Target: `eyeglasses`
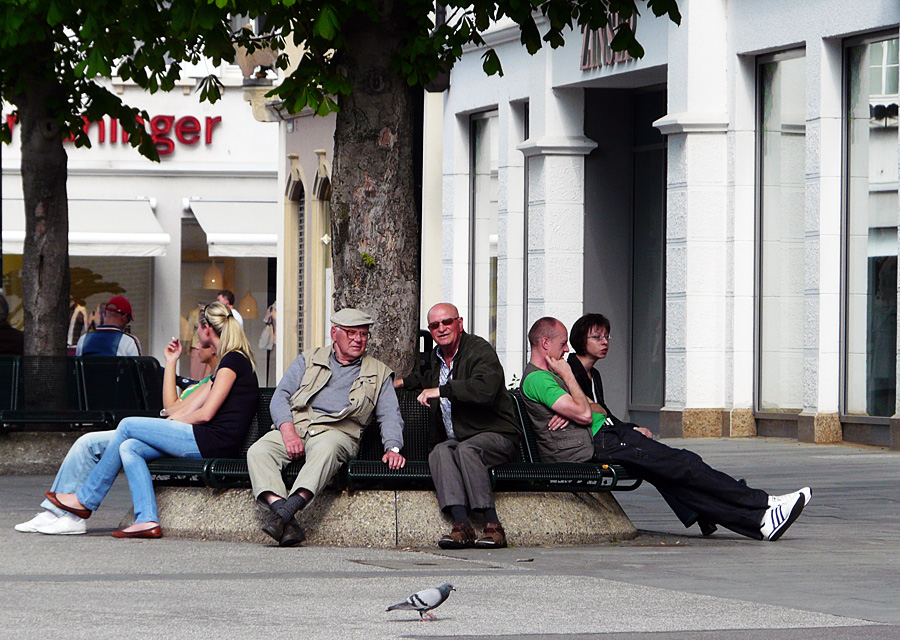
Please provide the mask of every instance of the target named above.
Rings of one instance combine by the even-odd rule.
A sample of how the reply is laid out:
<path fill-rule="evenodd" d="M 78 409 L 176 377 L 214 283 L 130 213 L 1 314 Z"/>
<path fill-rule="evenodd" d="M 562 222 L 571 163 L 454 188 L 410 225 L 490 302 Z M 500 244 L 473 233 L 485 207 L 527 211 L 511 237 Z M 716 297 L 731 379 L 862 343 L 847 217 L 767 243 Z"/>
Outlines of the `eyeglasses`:
<path fill-rule="evenodd" d="M 369 330 L 349 329 L 342 326 L 338 326 L 347 336 L 351 340 L 355 340 L 366 341 L 369 337 Z"/>
<path fill-rule="evenodd" d="M 591 339 L 596 340 L 599 342 L 605 342 L 609 345 L 611 337 L 610 335 L 589 335 L 588 338 Z"/>
<path fill-rule="evenodd" d="M 427 326 L 430 331 L 436 330 L 440 325 L 447 326 L 451 326 L 459 317 L 453 318 L 446 318 L 442 320 L 430 322 Z"/>

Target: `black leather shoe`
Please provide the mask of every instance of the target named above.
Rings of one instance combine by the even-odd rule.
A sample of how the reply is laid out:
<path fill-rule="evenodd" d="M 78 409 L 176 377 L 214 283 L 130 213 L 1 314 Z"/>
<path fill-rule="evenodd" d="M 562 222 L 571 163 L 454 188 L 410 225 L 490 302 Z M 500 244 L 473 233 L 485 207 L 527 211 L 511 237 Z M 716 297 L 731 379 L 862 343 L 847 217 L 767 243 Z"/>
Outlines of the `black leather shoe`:
<path fill-rule="evenodd" d="M 698 523 L 701 531 L 701 533 L 704 537 L 708 537 L 717 531 L 717 525 L 714 523 L 702 517 L 698 519 Z"/>
<path fill-rule="evenodd" d="M 285 529 L 285 524 L 283 519 L 279 514 L 272 513 L 267 516 L 266 524 L 262 527 L 262 531 L 275 540 L 280 543 Z"/>
<path fill-rule="evenodd" d="M 305 540 L 305 534 L 301 527 L 293 519 L 292 521 L 283 526 L 283 534 L 279 542 L 279 546 L 284 547 L 294 546 L 301 543 Z"/>

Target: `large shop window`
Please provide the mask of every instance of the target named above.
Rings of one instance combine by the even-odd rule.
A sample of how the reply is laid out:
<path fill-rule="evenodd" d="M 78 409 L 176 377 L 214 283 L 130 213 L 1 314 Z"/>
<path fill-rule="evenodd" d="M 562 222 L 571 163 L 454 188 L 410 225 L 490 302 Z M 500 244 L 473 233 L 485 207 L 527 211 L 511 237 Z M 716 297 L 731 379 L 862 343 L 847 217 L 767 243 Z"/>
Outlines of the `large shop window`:
<path fill-rule="evenodd" d="M 898 207 L 898 38 L 886 36 L 848 45 L 845 52 L 846 86 L 846 170 L 845 178 L 846 230 L 846 317 L 845 322 L 846 348 L 844 413 L 852 415 L 888 417 L 895 413 L 896 392 Z"/>
<path fill-rule="evenodd" d="M 803 406 L 804 282 L 805 186 L 805 123 L 806 119 L 805 58 L 802 51 L 792 51 L 760 59 L 758 69 L 759 226 L 759 363 L 758 408 L 763 411 L 800 412 Z"/>
<path fill-rule="evenodd" d="M 499 241 L 498 186 L 498 122 L 497 111 L 472 116 L 471 125 L 471 176 L 470 267 L 470 331 L 484 337 L 496 348 L 497 320 L 498 247 Z"/>

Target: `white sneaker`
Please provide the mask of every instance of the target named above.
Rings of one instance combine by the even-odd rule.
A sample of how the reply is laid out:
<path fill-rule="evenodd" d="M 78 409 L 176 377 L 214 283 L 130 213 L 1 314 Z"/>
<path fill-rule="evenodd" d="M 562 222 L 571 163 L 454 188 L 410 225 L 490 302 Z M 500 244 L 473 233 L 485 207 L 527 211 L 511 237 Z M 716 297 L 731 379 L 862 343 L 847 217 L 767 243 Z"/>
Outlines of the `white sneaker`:
<path fill-rule="evenodd" d="M 809 504 L 811 497 L 811 489 L 808 487 L 804 487 L 797 491 L 781 495 L 770 495 L 768 499 L 768 506 L 773 507 L 782 504 L 793 504 L 795 501 L 798 494 L 802 495 L 804 499 L 804 506 Z"/>
<path fill-rule="evenodd" d="M 800 515 L 805 505 L 805 500 L 804 496 L 801 492 L 797 492 L 792 504 L 788 502 L 770 507 L 766 510 L 761 523 L 760 529 L 764 539 L 770 541 L 774 541 L 778 540 Z"/>
<path fill-rule="evenodd" d="M 59 516 L 52 512 L 46 510 L 34 516 L 31 520 L 15 525 L 14 530 L 21 532 L 26 532 L 30 533 L 37 532 L 37 528 L 41 526 L 45 526 L 55 521 Z"/>
<path fill-rule="evenodd" d="M 67 512 L 65 515 L 58 518 L 52 523 L 42 526 L 36 528 L 38 533 L 50 535 L 74 535 L 86 533 L 86 524 L 84 519 Z"/>

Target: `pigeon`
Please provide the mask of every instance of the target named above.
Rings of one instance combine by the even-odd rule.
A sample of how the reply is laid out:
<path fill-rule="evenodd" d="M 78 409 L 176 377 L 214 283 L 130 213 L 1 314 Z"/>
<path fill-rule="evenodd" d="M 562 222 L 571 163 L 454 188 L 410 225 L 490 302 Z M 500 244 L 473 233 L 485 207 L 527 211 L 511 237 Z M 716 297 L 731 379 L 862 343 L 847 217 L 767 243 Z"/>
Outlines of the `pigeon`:
<path fill-rule="evenodd" d="M 424 621 L 426 615 L 429 619 L 434 620 L 435 616 L 429 612 L 443 603 L 455 589 L 451 584 L 446 583 L 438 587 L 426 589 L 418 592 L 412 595 L 403 602 L 388 607 L 386 611 L 399 610 L 415 610 L 419 612 L 420 616 L 420 621 Z"/>

